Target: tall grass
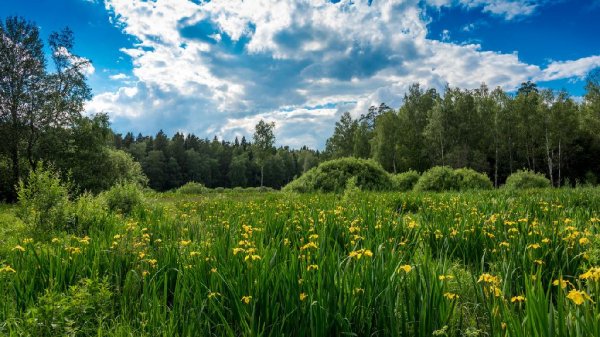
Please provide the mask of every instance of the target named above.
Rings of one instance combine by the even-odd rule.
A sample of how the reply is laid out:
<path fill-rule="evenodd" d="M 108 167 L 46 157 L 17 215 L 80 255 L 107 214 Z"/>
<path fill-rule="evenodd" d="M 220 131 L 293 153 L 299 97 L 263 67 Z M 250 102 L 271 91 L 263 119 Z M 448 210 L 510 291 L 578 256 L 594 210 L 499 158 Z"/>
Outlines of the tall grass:
<path fill-rule="evenodd" d="M 328 194 L 300 195 L 277 193 L 210 194 L 189 200 L 184 196 L 157 197 L 131 210 L 128 215 L 106 212 L 103 224 L 78 237 L 57 230 L 48 238 L 29 238 L 26 232 L 9 232 L 15 236 L 0 243 L 0 335 L 56 335 L 241 336 L 465 336 L 583 336 L 600 335 L 600 272 L 590 268 L 598 265 L 600 189 L 570 190 L 489 191 L 439 194 L 417 193 L 354 193 L 343 198 Z"/>

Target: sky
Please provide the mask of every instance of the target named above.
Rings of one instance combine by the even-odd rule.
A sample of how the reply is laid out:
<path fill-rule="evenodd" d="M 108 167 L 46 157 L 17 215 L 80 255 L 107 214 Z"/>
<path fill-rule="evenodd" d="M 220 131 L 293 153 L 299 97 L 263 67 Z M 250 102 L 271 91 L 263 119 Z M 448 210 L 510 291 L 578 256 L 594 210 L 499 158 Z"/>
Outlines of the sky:
<path fill-rule="evenodd" d="M 73 53 L 93 61 L 87 77 L 94 96 L 86 105 L 86 114 L 108 113 L 114 132 L 155 134 L 161 129 L 171 136 L 174 132 L 193 133 L 202 137 L 232 140 L 237 136 L 251 137 L 255 124 L 261 119 L 276 122 L 277 145 L 304 146 L 322 149 L 341 114 L 346 110 L 356 117 L 382 102 L 394 108 L 400 107 L 405 92 L 413 82 L 442 91 L 447 84 L 454 87 L 475 88 L 483 83 L 513 92 L 522 82 L 533 80 L 542 88 L 564 89 L 577 99 L 584 95 L 585 75 L 600 65 L 600 0 L 575 1 L 551 0 L 186 0 L 0 0 L 0 18 L 17 14 L 37 23 L 44 39 L 52 32 L 67 26 L 74 30 L 76 43 Z"/>

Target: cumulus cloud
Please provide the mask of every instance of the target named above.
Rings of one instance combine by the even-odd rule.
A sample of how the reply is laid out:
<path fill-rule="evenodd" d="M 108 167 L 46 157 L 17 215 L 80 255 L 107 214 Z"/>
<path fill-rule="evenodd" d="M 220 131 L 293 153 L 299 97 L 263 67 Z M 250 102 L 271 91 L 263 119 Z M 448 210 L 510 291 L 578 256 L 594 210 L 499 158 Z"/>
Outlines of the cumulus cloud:
<path fill-rule="evenodd" d="M 116 25 L 136 39 L 136 43 L 123 51 L 133 60 L 132 78 L 117 91 L 97 94 L 87 107 L 89 112 L 108 112 L 120 129 L 153 133 L 162 128 L 169 132 L 180 131 L 192 132 L 210 137 L 215 134 L 227 138 L 242 134 L 249 135 L 259 118 L 276 121 L 278 144 L 323 146 L 341 112 L 347 110 L 355 116 L 382 102 L 394 107 L 399 105 L 408 86 L 415 82 L 442 90 L 446 83 L 471 89 L 485 82 L 489 85 L 513 89 L 525 80 L 547 76 L 554 78 L 578 76 L 594 62 L 577 60 L 544 68 L 522 62 L 516 54 L 505 54 L 482 50 L 478 44 L 460 45 L 426 38 L 428 21 L 419 0 L 343 1 L 335 3 L 325 0 L 257 0 L 253 1 L 219 0 L 198 3 L 185 0 L 105 0 L 105 5 Z M 509 16 L 500 1 L 461 0 L 466 6 L 482 6 L 483 10 Z M 436 0 L 439 6 L 448 5 L 444 0 Z"/>
<path fill-rule="evenodd" d="M 544 4 L 548 0 L 425 0 L 429 5 L 434 7 L 453 6 L 459 5 L 469 9 L 480 9 L 484 12 L 503 17 L 507 20 L 511 20 L 528 16 L 533 14 L 538 7 Z"/>
<path fill-rule="evenodd" d="M 112 80 L 116 80 L 116 81 L 128 79 L 130 77 L 125 74 L 121 73 L 119 73 L 117 74 L 111 75 L 108 77 Z"/>

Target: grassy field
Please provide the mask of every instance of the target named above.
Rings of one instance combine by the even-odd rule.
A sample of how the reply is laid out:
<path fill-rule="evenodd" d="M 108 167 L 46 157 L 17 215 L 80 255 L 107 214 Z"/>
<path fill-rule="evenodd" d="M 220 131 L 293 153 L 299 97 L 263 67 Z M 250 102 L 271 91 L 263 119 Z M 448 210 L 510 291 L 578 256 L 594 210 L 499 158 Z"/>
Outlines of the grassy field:
<path fill-rule="evenodd" d="M 296 195 L 280 193 L 217 193 L 189 196 L 170 194 L 154 195 L 127 216 L 101 210 L 102 221 L 85 233 L 52 232 L 45 236 L 35 235 L 15 215 L 15 206 L 0 206 L 0 335 L 73 336 L 435 336 L 600 336 L 600 189 L 557 189 L 520 192 L 496 191 L 438 194 L 416 193 L 369 193 Z"/>

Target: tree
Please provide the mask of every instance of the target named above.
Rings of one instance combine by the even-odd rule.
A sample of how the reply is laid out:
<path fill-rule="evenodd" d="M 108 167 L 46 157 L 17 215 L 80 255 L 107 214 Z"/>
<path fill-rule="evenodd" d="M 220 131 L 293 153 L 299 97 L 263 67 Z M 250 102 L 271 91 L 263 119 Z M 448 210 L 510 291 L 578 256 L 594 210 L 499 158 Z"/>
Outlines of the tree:
<path fill-rule="evenodd" d="M 332 158 L 337 158 L 351 156 L 354 150 L 354 135 L 358 126 L 357 122 L 353 120 L 349 112 L 344 112 L 337 123 L 336 121 L 334 133 L 326 142 L 326 148 L 325 152 Z"/>
<path fill-rule="evenodd" d="M 39 36 L 39 28 L 32 23 L 16 17 L 8 17 L 4 23 L 0 22 L 0 122 L 2 129 L 3 141 L 7 148 L 11 163 L 12 171 L 12 186 L 16 185 L 21 175 L 20 161 L 23 142 L 27 140 L 29 131 L 33 127 L 34 116 L 39 112 L 33 110 L 38 108 L 43 84 L 45 77 L 45 63 L 43 51 L 43 44 Z M 16 196 L 13 189 L 12 198 Z"/>
<path fill-rule="evenodd" d="M 378 116 L 375 122 L 374 138 L 372 144 L 373 152 L 373 156 L 381 165 L 385 170 L 397 173 L 399 126 L 398 128 L 398 117 L 394 111 L 386 111 Z"/>
<path fill-rule="evenodd" d="M 0 22 L 0 128 L 6 140 L 6 151 L 11 159 L 13 186 L 20 179 L 22 162 L 25 157 L 30 167 L 35 167 L 36 162 L 40 159 L 35 150 L 41 135 L 51 129 L 72 127 L 80 118 L 85 101 L 91 99 L 91 91 L 86 82 L 85 74 L 90 64 L 89 60 L 72 54 L 74 43 L 73 32 L 67 28 L 60 32 L 52 33 L 49 38 L 50 55 L 55 69 L 53 73 L 47 73 L 43 50 L 43 44 L 39 36 L 39 29 L 32 23 L 17 17 L 8 17 L 4 23 Z"/>
<path fill-rule="evenodd" d="M 266 123 L 262 118 L 255 127 L 255 132 L 253 138 L 254 143 L 253 145 L 256 153 L 256 157 L 258 164 L 260 167 L 261 176 L 260 181 L 260 186 L 263 187 L 264 179 L 264 167 L 268 158 L 273 154 L 274 150 L 273 146 L 275 141 L 275 137 L 273 131 L 275 127 L 275 122 Z"/>

